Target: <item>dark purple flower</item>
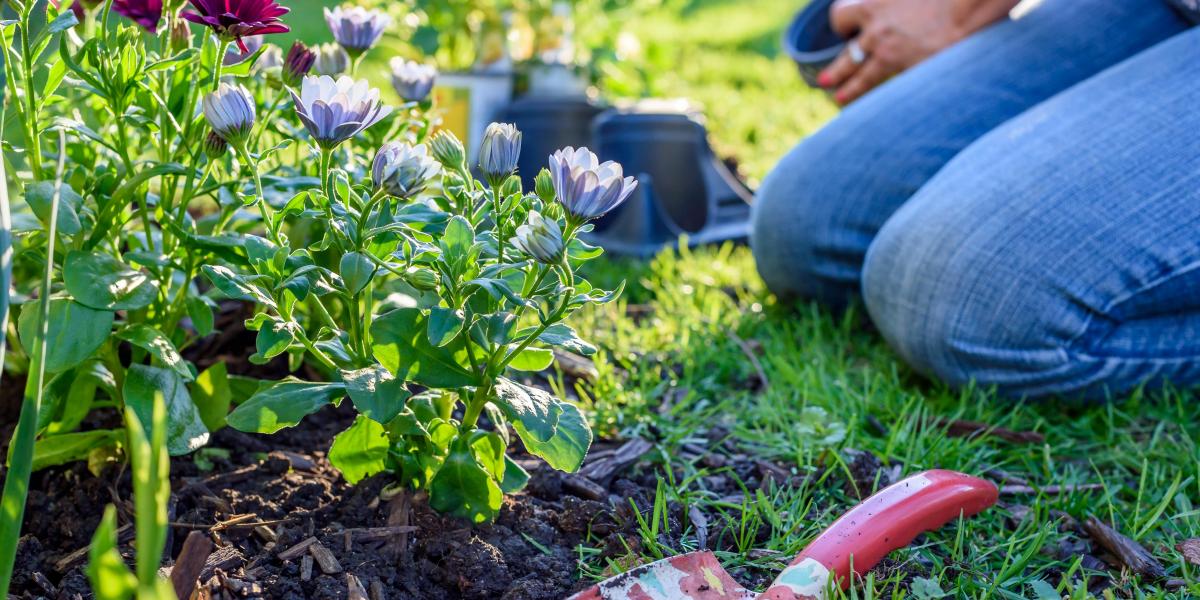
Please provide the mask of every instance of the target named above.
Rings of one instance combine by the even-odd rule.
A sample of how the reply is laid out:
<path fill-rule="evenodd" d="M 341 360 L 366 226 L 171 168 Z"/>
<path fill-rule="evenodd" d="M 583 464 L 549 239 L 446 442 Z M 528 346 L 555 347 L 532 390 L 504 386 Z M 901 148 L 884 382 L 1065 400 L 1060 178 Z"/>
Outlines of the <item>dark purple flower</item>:
<path fill-rule="evenodd" d="M 315 60 L 315 54 L 303 42 L 295 41 L 284 59 L 282 71 L 282 78 L 285 84 L 291 87 L 297 87 L 312 68 Z"/>
<path fill-rule="evenodd" d="M 111 10 L 126 17 L 135 22 L 151 33 L 156 33 L 157 26 L 161 19 L 163 7 L 162 0 L 113 0 Z"/>
<path fill-rule="evenodd" d="M 279 5 L 273 0 L 187 0 L 197 12 L 184 11 L 181 15 L 190 21 L 210 27 L 224 41 L 236 41 L 243 52 L 247 52 L 248 48 L 242 40 L 245 36 L 287 32 L 291 30 L 280 21 L 279 17 L 288 13 L 289 9 Z"/>

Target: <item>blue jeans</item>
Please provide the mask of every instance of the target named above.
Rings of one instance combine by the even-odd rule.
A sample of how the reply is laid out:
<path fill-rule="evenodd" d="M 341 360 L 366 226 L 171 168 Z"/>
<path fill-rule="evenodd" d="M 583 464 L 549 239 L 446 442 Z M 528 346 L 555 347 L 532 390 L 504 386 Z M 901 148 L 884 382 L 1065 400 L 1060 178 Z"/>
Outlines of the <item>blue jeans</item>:
<path fill-rule="evenodd" d="M 1200 382 L 1200 32 L 1162 2 L 1151 0 L 1046 0 L 1022 18 L 1001 22 L 938 54 L 865 96 L 787 155 L 764 182 L 756 200 L 752 245 L 761 275 L 773 291 L 842 307 L 861 295 L 870 316 L 895 351 L 918 370 L 959 386 L 973 381 L 1011 396 L 1063 395 L 1100 398 L 1167 381 L 1182 385 Z"/>

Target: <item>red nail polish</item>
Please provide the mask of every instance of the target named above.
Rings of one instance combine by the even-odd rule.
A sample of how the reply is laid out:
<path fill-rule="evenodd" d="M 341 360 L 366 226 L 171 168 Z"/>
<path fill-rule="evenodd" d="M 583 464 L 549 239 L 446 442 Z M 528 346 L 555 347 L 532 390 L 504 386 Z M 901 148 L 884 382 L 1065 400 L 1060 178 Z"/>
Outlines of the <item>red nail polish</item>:
<path fill-rule="evenodd" d="M 846 104 L 848 99 L 845 92 L 840 91 L 835 94 L 835 101 L 839 104 Z"/>
<path fill-rule="evenodd" d="M 825 87 L 829 87 L 831 84 L 831 77 L 828 72 L 822 71 L 818 76 L 817 81 L 820 86 Z"/>

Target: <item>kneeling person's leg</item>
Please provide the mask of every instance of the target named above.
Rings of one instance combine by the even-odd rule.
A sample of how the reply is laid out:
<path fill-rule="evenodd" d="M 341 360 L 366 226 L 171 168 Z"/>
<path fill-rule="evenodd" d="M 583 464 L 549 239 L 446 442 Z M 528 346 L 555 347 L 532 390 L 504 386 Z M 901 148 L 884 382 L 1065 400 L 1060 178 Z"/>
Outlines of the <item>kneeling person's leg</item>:
<path fill-rule="evenodd" d="M 838 118 L 794 149 L 765 181 L 755 201 L 752 245 L 761 275 L 774 292 L 817 299 L 835 307 L 843 305 L 858 294 L 863 256 L 878 230 L 889 217 L 958 152 L 989 131 L 1041 101 L 1182 30 L 1186 24 L 1163 3 L 1140 0 L 1048 0 L 1019 20 L 1002 22 L 963 41 L 891 81 L 847 108 Z"/>
<path fill-rule="evenodd" d="M 1200 94 L 1200 64 L 1191 58 L 1200 46 L 1200 28 L 1177 36 L 1040 105 L 977 142 L 954 159 L 884 226 L 867 257 L 863 284 L 867 310 L 893 347 L 916 367 L 960 385 L 973 380 L 1012 395 L 1078 394 L 1096 398 L 1167 380 L 1186 385 L 1200 381 L 1200 138 L 1200 115 L 1193 102 Z"/>

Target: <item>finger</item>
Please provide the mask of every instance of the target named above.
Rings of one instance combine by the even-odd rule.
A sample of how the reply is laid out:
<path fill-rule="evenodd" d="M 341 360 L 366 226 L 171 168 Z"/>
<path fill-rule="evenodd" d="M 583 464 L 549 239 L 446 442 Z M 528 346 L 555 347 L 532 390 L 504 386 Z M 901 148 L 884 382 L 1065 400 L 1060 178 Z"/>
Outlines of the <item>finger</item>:
<path fill-rule="evenodd" d="M 848 80 L 860 69 L 862 65 L 856 63 L 851 59 L 847 50 L 843 50 L 828 67 L 819 74 L 817 80 L 819 85 L 826 88 L 838 88 Z"/>
<path fill-rule="evenodd" d="M 830 23 L 832 28 L 839 36 L 848 39 L 857 34 L 862 28 L 867 17 L 867 0 L 836 0 L 830 10 Z"/>
<path fill-rule="evenodd" d="M 845 105 L 851 103 L 882 83 L 895 72 L 882 61 L 875 58 L 869 58 L 845 83 L 838 88 L 834 99 L 840 104 Z"/>

